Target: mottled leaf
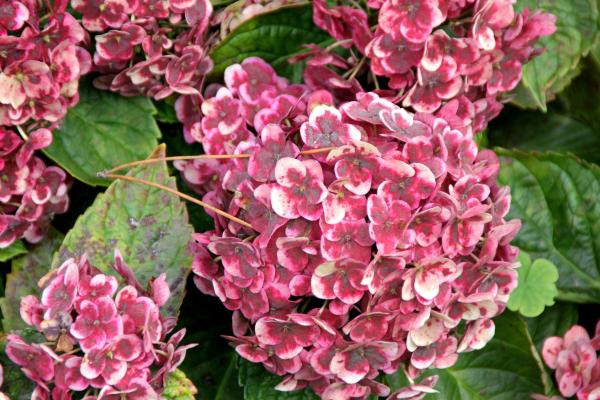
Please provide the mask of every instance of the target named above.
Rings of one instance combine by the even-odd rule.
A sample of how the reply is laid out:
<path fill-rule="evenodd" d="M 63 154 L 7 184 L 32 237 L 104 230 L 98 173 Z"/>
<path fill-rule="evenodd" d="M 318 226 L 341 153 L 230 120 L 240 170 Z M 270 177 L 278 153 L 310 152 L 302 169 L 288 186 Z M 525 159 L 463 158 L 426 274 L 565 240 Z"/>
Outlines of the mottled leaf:
<path fill-rule="evenodd" d="M 27 326 L 22 320 L 20 316 L 20 302 L 22 297 L 29 295 L 34 295 L 38 296 L 42 293 L 38 286 L 38 282 L 50 269 L 54 252 L 58 249 L 63 239 L 63 234 L 51 229 L 46 238 L 40 243 L 32 247 L 30 251 L 25 255 L 13 260 L 12 263 L 11 273 L 7 275 L 7 279 L 4 298 L 0 300 L 0 306 L 3 317 L 2 324 L 5 331 L 17 330 L 26 328 Z"/>
<path fill-rule="evenodd" d="M 80 102 L 69 110 L 66 117 L 58 129 L 54 130 L 53 143 L 43 151 L 73 176 L 87 184 L 107 186 L 111 182 L 97 176 L 97 172 L 129 162 L 145 158 L 157 145 L 160 132 L 153 116 L 156 111 L 150 100 L 142 97 L 127 97 L 93 88 L 91 83 L 82 82 L 80 86 Z"/>
<path fill-rule="evenodd" d="M 499 154 L 502 158 L 502 166 L 499 178 L 500 184 L 511 186 L 512 202 L 509 218 L 518 218 L 522 220 L 523 226 L 514 243 L 529 254 L 532 258 L 547 258 L 558 267 L 560 276 L 557 285 L 559 289 L 558 299 L 567 301 L 596 303 L 600 301 L 600 167 L 580 160 L 573 156 L 554 153 L 529 153 L 498 149 Z"/>
<path fill-rule="evenodd" d="M 546 306 L 550 306 L 554 304 L 554 299 L 558 293 L 556 282 L 559 277 L 558 270 L 554 264 L 548 260 L 544 259 L 537 259 L 533 262 L 527 253 L 521 252 L 519 259 L 521 266 L 518 270 L 518 286 L 511 294 L 507 305 L 510 310 L 517 311 L 522 315 L 526 317 L 535 317 L 541 314 Z"/>
<path fill-rule="evenodd" d="M 194 400 L 197 389 L 191 381 L 186 376 L 182 371 L 177 369 L 168 375 L 165 387 L 162 396 L 165 400 Z"/>
<path fill-rule="evenodd" d="M 183 202 L 173 194 L 143 184 L 117 180 L 111 184 L 105 193 L 99 195 L 93 204 L 77 221 L 74 227 L 70 230 L 53 261 L 53 267 L 57 266 L 67 258 L 87 254 L 91 263 L 107 273 L 114 273 L 111 267 L 114 250 L 119 249 L 127 262 L 143 285 L 165 271 L 171 291 L 171 297 L 165 308 L 169 315 L 176 316 L 183 298 L 186 280 L 191 268 L 191 260 L 187 247 L 193 231 L 188 222 L 187 211 Z M 175 178 L 169 177 L 165 161 L 135 167 L 127 175 L 175 188 Z M 166 146 L 160 145 L 150 157 L 164 157 Z"/>

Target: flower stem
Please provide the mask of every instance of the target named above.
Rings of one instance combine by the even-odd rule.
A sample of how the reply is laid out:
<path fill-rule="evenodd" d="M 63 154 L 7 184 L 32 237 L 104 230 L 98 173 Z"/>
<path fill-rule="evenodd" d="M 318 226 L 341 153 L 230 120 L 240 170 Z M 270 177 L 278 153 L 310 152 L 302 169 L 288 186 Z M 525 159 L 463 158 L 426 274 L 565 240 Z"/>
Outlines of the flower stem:
<path fill-rule="evenodd" d="M 123 175 L 106 173 L 99 175 L 102 177 L 115 179 L 119 179 L 135 183 L 143 184 L 149 186 L 151 186 L 170 193 L 203 207 L 213 212 L 241 225 L 252 229 L 252 225 L 247 222 L 236 217 L 211 205 L 193 197 L 166 186 L 157 183 L 134 177 Z"/>

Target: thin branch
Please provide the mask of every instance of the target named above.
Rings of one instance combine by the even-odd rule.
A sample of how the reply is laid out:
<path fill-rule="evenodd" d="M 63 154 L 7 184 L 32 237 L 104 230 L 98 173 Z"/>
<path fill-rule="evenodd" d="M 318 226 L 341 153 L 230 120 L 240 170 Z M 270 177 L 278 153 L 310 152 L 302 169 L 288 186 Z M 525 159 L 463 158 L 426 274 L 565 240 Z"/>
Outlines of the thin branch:
<path fill-rule="evenodd" d="M 176 156 L 153 158 L 135 161 L 117 166 L 109 170 L 103 171 L 98 173 L 99 176 L 105 176 L 121 170 L 141 165 L 151 164 L 164 161 L 187 161 L 203 159 L 232 159 L 249 158 L 252 154 L 203 154 L 201 155 Z M 299 155 L 311 155 L 331 151 L 337 147 L 327 147 L 325 148 L 320 148 L 301 151 Z"/>
<path fill-rule="evenodd" d="M 253 229 L 251 224 L 215 207 L 200 200 L 171 188 L 157 183 L 134 177 L 124 175 L 112 174 L 101 174 L 98 175 L 106 178 L 119 179 L 135 183 L 145 184 L 143 185 L 151 186 L 170 193 L 210 210 L 217 214 L 229 219 L 243 226 Z"/>

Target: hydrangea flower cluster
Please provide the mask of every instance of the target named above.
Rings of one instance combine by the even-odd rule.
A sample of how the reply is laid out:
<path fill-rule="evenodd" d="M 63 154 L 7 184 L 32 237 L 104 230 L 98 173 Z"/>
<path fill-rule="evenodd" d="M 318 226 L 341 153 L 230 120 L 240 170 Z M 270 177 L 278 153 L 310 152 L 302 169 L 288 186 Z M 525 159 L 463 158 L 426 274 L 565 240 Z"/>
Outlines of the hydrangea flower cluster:
<path fill-rule="evenodd" d="M 68 209 L 69 201 L 67 192 L 68 186 L 68 177 L 62 169 L 52 166 L 46 166 L 44 162 L 33 154 L 35 150 L 48 146 L 52 140 L 52 135 L 48 129 L 40 128 L 32 131 L 25 142 L 20 136 L 6 127 L 0 127 L 0 248 L 8 247 L 17 240 L 23 238 L 32 243 L 40 241 L 44 236 L 54 215 L 63 213 Z"/>
<path fill-rule="evenodd" d="M 596 352 L 600 350 L 600 322 L 597 323 L 595 333 L 592 339 L 584 328 L 578 325 L 573 326 L 565 333 L 564 337 L 551 337 L 545 340 L 542 351 L 544 361 L 548 367 L 554 370 L 560 393 L 566 397 L 577 396 L 577 400 L 595 400 L 600 398 L 600 359 Z"/>
<path fill-rule="evenodd" d="M 65 114 L 67 109 L 78 102 L 78 84 L 80 76 L 85 74 L 91 69 L 91 58 L 88 52 L 81 47 L 86 39 L 86 33 L 77 20 L 66 11 L 68 2 L 57 1 L 49 8 L 50 3 L 25 0 L 8 0 L 2 2 L 2 12 L 0 16 L 0 125 L 8 126 L 25 124 L 29 121 L 42 121 L 53 124 L 60 120 Z"/>
<path fill-rule="evenodd" d="M 496 97 L 515 88 L 521 78 L 522 66 L 541 51 L 533 47 L 539 38 L 555 32 L 555 17 L 546 13 L 524 11 L 518 14 L 514 9 L 515 0 L 368 0 L 367 6 L 378 11 L 376 29 L 372 33 L 365 10 L 346 5 L 329 8 L 325 0 L 314 0 L 314 23 L 348 46 L 352 44 L 370 61 L 370 69 L 375 75 L 389 78 L 388 86 L 399 91 L 404 105 L 418 112 L 434 112 L 450 99 L 464 99 L 477 100 L 477 107 L 488 110 L 491 119 L 496 115 L 500 107 Z M 306 72 L 319 78 L 335 86 L 335 74 L 324 65 L 344 66 L 319 57 Z"/>
<path fill-rule="evenodd" d="M 185 335 L 185 329 L 175 333 L 167 341 L 166 336 L 175 326 L 175 318 L 167 318 L 160 314 L 160 307 L 165 304 L 171 294 L 163 274 L 150 282 L 147 289 L 143 289 L 117 250 L 113 267 L 128 284 L 120 289 L 116 277 L 102 273 L 89 263 L 85 256 L 78 259 L 69 259 L 41 280 L 44 287 L 41 299 L 31 295 L 23 298 L 21 302 L 21 315 L 24 321 L 44 335 L 45 343 L 28 343 L 22 338 L 14 334 L 9 335 L 6 350 L 8 357 L 21 368 L 25 375 L 37 385 L 31 399 L 71 399 L 71 393 L 85 392 L 85 400 L 110 399 L 158 400 L 166 381 L 167 374 L 175 370 L 185 357 L 186 350 L 194 345 L 178 346 Z"/>
<path fill-rule="evenodd" d="M 72 0 L 71 4 L 75 10 L 82 14 L 83 27 L 95 34 L 94 68 L 104 75 L 93 81 L 97 87 L 118 92 L 124 96 L 146 95 L 159 100 L 167 97 L 174 93 L 199 97 L 199 89 L 205 76 L 212 68 L 212 63 L 205 50 L 205 38 L 212 12 L 212 6 L 210 0 L 111 0 L 107 1 L 87 0 Z"/>
<path fill-rule="evenodd" d="M 429 367 L 443 368 L 454 364 L 458 353 L 482 348 L 494 333 L 493 317 L 503 311 L 509 295 L 516 285 L 517 249 L 509 244 L 521 226 L 519 220 L 505 221 L 511 200 L 509 189 L 496 184 L 499 162 L 492 150 L 478 151 L 471 126 L 476 115 L 458 109 L 458 100 L 451 101 L 436 113 L 411 113 L 374 93 L 359 93 L 356 100 L 335 107 L 333 94 L 301 85 L 290 85 L 260 59 L 252 58 L 225 70 L 225 87 L 210 87 L 202 107 L 204 117 L 188 126 L 191 136 L 203 144 L 206 153 L 221 157 L 176 163 L 188 183 L 203 196 L 204 201 L 250 224 L 250 228 L 215 214 L 215 231 L 196 234 L 193 242 L 195 283 L 202 292 L 217 296 L 233 312 L 233 337 L 229 338 L 241 357 L 264 365 L 268 371 L 285 377 L 277 389 L 292 390 L 309 386 L 325 399 L 365 398 L 370 395 L 389 395 L 389 389 L 374 379 L 381 373 L 392 373 L 407 364 L 406 371 L 412 379 Z M 426 395 L 435 380 L 392 394 L 391 398 Z"/>

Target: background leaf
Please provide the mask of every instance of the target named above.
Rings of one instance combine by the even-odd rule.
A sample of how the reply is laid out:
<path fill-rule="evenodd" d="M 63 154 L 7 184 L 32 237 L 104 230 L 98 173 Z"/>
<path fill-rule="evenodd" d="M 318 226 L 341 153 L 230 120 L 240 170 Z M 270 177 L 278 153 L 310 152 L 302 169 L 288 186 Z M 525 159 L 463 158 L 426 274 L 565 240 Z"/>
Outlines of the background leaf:
<path fill-rule="evenodd" d="M 323 44 L 332 42 L 328 34 L 318 28 L 312 21 L 312 5 L 308 3 L 299 3 L 281 7 L 254 17 L 238 26 L 214 48 L 210 55 L 215 64 L 211 77 L 219 80 L 227 66 L 240 62 L 248 57 L 255 56 L 262 58 L 273 66 L 279 74 L 288 78 L 294 82 L 298 82 L 302 79 L 303 63 L 290 64 L 286 61 L 290 56 L 307 51 L 300 46 L 309 43 Z"/>
<path fill-rule="evenodd" d="M 24 244 L 22 240 L 17 240 L 8 247 L 0 249 L 0 262 L 5 262 L 25 253 L 27 253 L 27 249 Z"/>
<path fill-rule="evenodd" d="M 24 329 L 28 327 L 22 320 L 20 316 L 20 306 L 21 298 L 28 295 L 34 295 L 39 296 L 41 291 L 37 284 L 40 278 L 42 278 L 50 269 L 54 252 L 58 249 L 64 237 L 61 233 L 51 229 L 45 239 L 37 245 L 33 246 L 27 254 L 12 261 L 11 273 L 7 275 L 5 291 L 5 297 L 0 300 L 0 306 L 3 318 L 2 325 L 5 332 L 15 330 Z"/>
<path fill-rule="evenodd" d="M 156 111 L 150 100 L 142 97 L 124 97 L 108 91 L 101 91 L 93 88 L 90 82 L 82 81 L 80 85 L 80 101 L 75 107 L 70 109 L 60 127 L 54 131 L 53 144 L 44 150 L 45 154 L 78 179 L 88 184 L 107 186 L 111 181 L 97 177 L 97 172 L 125 163 L 145 158 L 157 145 L 160 132 L 153 116 Z"/>
<path fill-rule="evenodd" d="M 551 393 L 552 385 L 549 377 L 543 367 L 531 339 L 525 322 L 518 314 L 507 311 L 495 319 L 496 333 L 493 339 L 482 350 L 461 354 L 456 364 L 450 368 L 437 370 L 428 370 L 426 375 L 439 375 L 440 378 L 435 388 L 441 393 L 429 395 L 425 399 L 456 400 L 506 400 L 529 399 L 531 393 Z"/>
<path fill-rule="evenodd" d="M 240 384 L 244 389 L 244 400 L 317 400 L 320 398 L 309 388 L 298 391 L 290 392 L 283 392 L 275 390 L 274 387 L 282 381 L 282 377 L 274 375 L 266 371 L 262 365 L 252 363 L 246 360 L 240 359 L 239 366 L 239 371 Z"/>
<path fill-rule="evenodd" d="M 521 0 L 516 3 L 518 11 L 527 8 L 532 11 L 539 10 L 545 10 L 557 16 L 557 31 L 553 35 L 545 37 L 540 40 L 540 46 L 545 48 L 545 52 L 524 66 L 522 82 L 514 97 L 513 102 L 523 107 L 546 110 L 546 103 L 557 93 L 564 89 L 579 72 L 577 68 L 581 57 L 586 55 L 592 48 L 598 35 L 598 7 L 597 0 Z"/>
<path fill-rule="evenodd" d="M 572 156 L 553 153 L 529 153 L 499 149 L 498 153 L 502 156 L 502 165 L 499 177 L 500 184 L 511 186 L 512 202 L 509 218 L 520 218 L 523 224 L 521 231 L 513 243 L 528 253 L 533 258 L 548 258 L 558 267 L 560 275 L 557 285 L 559 289 L 558 299 L 579 302 L 600 302 L 600 167 L 584 162 Z"/>
<path fill-rule="evenodd" d="M 184 203 L 177 197 L 159 189 L 141 184 L 115 180 L 104 193 L 98 196 L 93 204 L 77 221 L 75 225 L 68 233 L 53 261 L 53 267 L 57 267 L 68 257 L 78 257 L 86 253 L 91 263 L 106 273 L 115 273 L 112 269 L 114 249 L 119 249 L 143 286 L 152 278 L 165 271 L 172 294 L 164 309 L 168 315 L 176 316 L 183 299 L 186 280 L 191 268 L 191 259 L 188 253 L 188 244 L 193 231 L 188 222 L 188 215 Z M 176 179 L 168 176 L 166 162 L 137 166 L 127 174 L 174 188 Z M 160 145 L 150 157 L 165 157 L 165 145 Z"/>
<path fill-rule="evenodd" d="M 519 259 L 521 267 L 517 269 L 518 275 L 518 285 L 511 294 L 507 305 L 510 310 L 520 312 L 520 314 L 526 317 L 535 317 L 541 314 L 546 306 L 550 306 L 554 304 L 554 299 L 558 292 L 556 285 L 559 275 L 558 270 L 555 265 L 545 259 L 537 259 L 533 262 L 525 252 L 521 252 Z"/>

